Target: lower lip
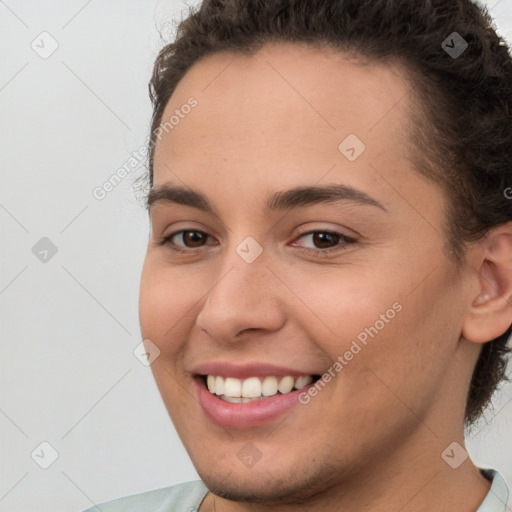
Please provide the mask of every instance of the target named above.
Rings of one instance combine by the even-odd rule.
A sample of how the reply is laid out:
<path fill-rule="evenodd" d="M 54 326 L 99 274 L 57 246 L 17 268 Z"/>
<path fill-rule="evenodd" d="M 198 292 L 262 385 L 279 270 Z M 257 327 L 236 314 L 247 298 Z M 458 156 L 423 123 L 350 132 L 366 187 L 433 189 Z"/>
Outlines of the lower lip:
<path fill-rule="evenodd" d="M 279 417 L 299 403 L 298 396 L 302 393 L 315 384 L 311 383 L 303 388 L 286 394 L 278 394 L 268 398 L 246 403 L 230 403 L 209 392 L 200 376 L 193 379 L 197 392 L 199 401 L 207 416 L 215 423 L 223 428 L 244 429 L 263 425 Z"/>

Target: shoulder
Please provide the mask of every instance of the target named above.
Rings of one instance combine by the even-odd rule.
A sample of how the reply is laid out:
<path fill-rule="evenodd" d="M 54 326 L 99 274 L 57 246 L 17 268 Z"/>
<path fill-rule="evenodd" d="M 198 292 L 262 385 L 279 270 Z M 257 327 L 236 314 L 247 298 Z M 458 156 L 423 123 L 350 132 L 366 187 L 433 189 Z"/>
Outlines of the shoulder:
<path fill-rule="evenodd" d="M 144 492 L 108 501 L 94 506 L 84 511 L 85 512 L 130 512 L 188 512 L 188 508 L 192 512 L 197 512 L 201 503 L 208 492 L 207 486 L 200 480 L 173 485 L 169 487 Z"/>

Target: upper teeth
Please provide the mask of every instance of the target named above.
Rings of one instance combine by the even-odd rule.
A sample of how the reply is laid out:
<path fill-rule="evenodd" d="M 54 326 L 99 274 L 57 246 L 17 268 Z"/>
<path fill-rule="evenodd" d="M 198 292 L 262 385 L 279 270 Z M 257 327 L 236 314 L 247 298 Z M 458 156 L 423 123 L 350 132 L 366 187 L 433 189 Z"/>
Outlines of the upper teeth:
<path fill-rule="evenodd" d="M 313 381 L 312 376 L 302 376 L 295 378 L 291 376 L 278 377 L 272 376 L 267 376 L 262 380 L 258 377 L 252 377 L 242 380 L 237 378 L 208 375 L 207 380 L 208 389 L 212 394 L 221 395 L 228 397 L 234 397 L 257 398 L 262 396 L 266 397 L 276 395 L 278 391 L 283 394 L 289 393 L 293 388 L 300 389 Z"/>

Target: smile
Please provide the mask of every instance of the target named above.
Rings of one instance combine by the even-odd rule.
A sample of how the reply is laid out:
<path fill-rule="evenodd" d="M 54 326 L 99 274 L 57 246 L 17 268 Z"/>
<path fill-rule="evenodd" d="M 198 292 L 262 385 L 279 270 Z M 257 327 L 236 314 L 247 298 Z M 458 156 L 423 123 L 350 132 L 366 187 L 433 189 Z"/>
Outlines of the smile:
<path fill-rule="evenodd" d="M 251 377 L 244 379 L 240 379 L 233 377 L 226 377 L 211 375 L 203 376 L 208 389 L 211 394 L 218 395 L 220 399 L 232 403 L 246 403 L 268 398 L 280 394 L 287 394 L 294 390 L 299 390 L 314 381 L 317 376 L 306 375 L 297 377 L 289 376 L 281 376 Z"/>
<path fill-rule="evenodd" d="M 306 391 L 321 377 L 316 375 L 290 376 L 282 376 L 248 377 L 243 379 L 213 375 L 200 375 L 194 376 L 193 381 L 197 399 L 206 417 L 211 422 L 226 429 L 247 429 L 265 425 L 277 419 L 299 404 L 299 394 Z"/>

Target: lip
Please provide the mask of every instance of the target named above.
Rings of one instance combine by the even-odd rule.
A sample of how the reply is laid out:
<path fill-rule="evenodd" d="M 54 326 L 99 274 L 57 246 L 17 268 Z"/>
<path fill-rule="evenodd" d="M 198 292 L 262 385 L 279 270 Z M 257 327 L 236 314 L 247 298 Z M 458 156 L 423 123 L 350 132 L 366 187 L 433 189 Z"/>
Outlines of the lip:
<path fill-rule="evenodd" d="M 279 394 L 257 401 L 245 403 L 234 403 L 226 402 L 210 392 L 206 387 L 202 377 L 196 375 L 193 380 L 198 399 L 205 413 L 211 421 L 224 428 L 237 429 L 247 429 L 264 425 L 278 418 L 300 403 L 298 399 L 300 394 L 308 390 L 315 382 L 310 383 L 301 389 L 293 391 L 287 394 Z"/>
<path fill-rule="evenodd" d="M 253 362 L 255 363 L 236 364 L 220 361 L 212 361 L 212 362 L 201 364 L 192 369 L 191 372 L 197 375 L 210 375 L 243 379 L 251 377 L 266 376 L 274 376 L 279 377 L 290 376 L 295 377 L 311 375 L 311 376 L 323 373 L 323 371 L 317 372 L 301 371 L 271 364 Z"/>

